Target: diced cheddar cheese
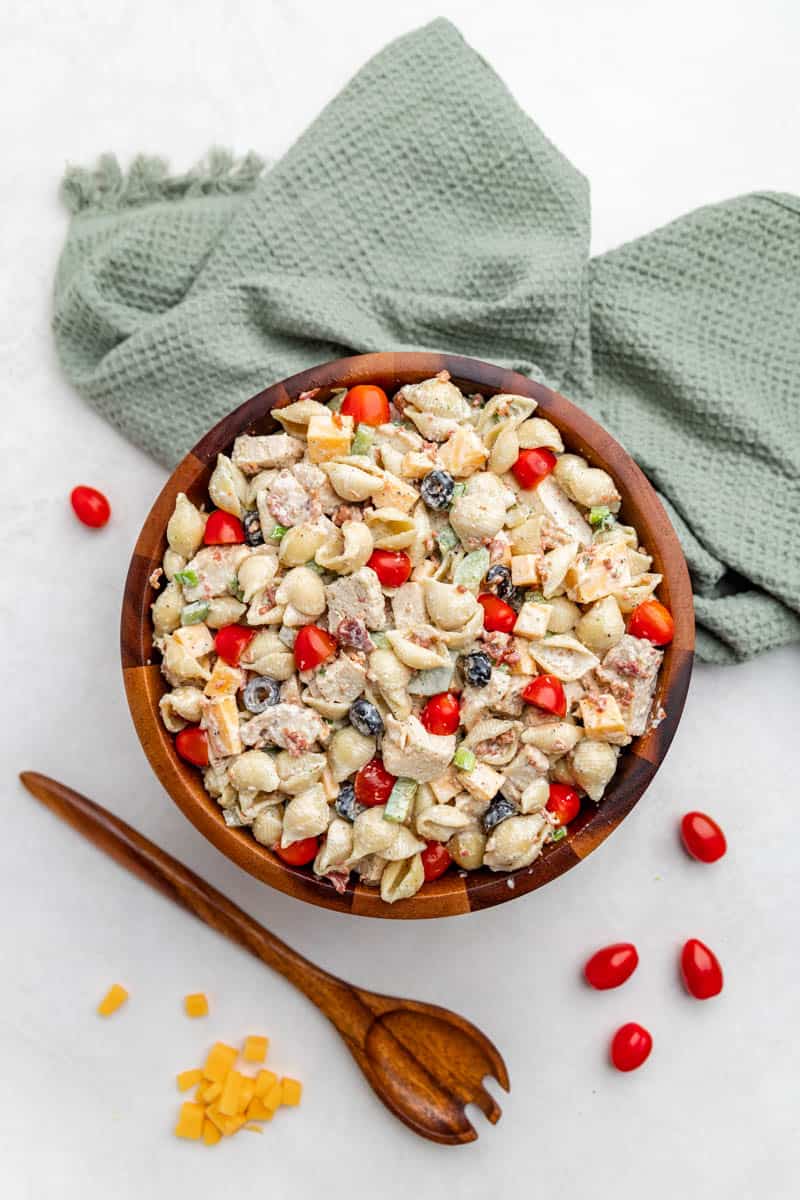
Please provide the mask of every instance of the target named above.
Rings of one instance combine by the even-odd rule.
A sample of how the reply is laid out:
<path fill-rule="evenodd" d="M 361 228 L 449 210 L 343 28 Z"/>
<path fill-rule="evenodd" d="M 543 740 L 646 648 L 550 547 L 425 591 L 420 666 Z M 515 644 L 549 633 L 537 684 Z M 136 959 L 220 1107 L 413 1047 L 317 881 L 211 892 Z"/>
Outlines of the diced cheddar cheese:
<path fill-rule="evenodd" d="M 300 1081 L 290 1078 L 284 1077 L 281 1081 L 281 1101 L 282 1105 L 292 1107 L 300 1105 L 302 1093 L 302 1085 Z"/>
<path fill-rule="evenodd" d="M 536 583 L 538 579 L 538 570 L 539 556 L 534 554 L 524 554 L 522 555 L 512 555 L 511 562 L 512 582 L 513 586 L 524 586 Z"/>
<path fill-rule="evenodd" d="M 436 463 L 431 455 L 425 452 L 409 451 L 403 457 L 400 472 L 404 478 L 420 479 L 435 469 Z"/>
<path fill-rule="evenodd" d="M 254 1098 L 255 1086 L 255 1081 L 252 1077 L 245 1076 L 242 1080 L 239 1093 L 239 1098 L 238 1111 L 241 1113 L 245 1111 L 250 1102 Z"/>
<path fill-rule="evenodd" d="M 195 658 L 200 658 L 210 653 L 214 646 L 214 639 L 208 627 L 203 622 L 180 627 L 174 631 L 172 636 L 175 642 Z"/>
<path fill-rule="evenodd" d="M 113 984 L 101 1001 L 97 1009 L 98 1014 L 105 1017 L 111 1015 L 115 1012 L 126 1002 L 129 994 L 125 988 L 118 984 Z"/>
<path fill-rule="evenodd" d="M 222 1082 L 218 1081 L 206 1082 L 202 1089 L 200 1097 L 205 1104 L 210 1104 L 217 1100 L 221 1094 L 222 1090 Z"/>
<path fill-rule="evenodd" d="M 509 670 L 512 675 L 535 675 L 539 673 L 537 665 L 529 650 L 530 642 L 519 639 L 513 645 L 515 656 L 514 661 L 509 664 Z"/>
<path fill-rule="evenodd" d="M 203 1077 L 211 1081 L 222 1083 L 228 1073 L 232 1069 L 237 1057 L 237 1052 L 235 1048 L 223 1043 L 219 1042 L 213 1046 L 206 1059 L 203 1069 Z"/>
<path fill-rule="evenodd" d="M 275 1113 L 275 1109 L 266 1107 L 260 1098 L 255 1097 L 248 1106 L 246 1113 L 247 1118 L 250 1120 L 271 1121 Z"/>
<path fill-rule="evenodd" d="M 217 1104 L 217 1108 L 223 1115 L 232 1116 L 240 1112 L 243 1106 L 241 1102 L 241 1094 L 244 1078 L 237 1070 L 231 1069 L 227 1075 L 224 1081 L 221 1095 Z"/>
<path fill-rule="evenodd" d="M 460 779 L 452 768 L 448 768 L 442 776 L 430 782 L 429 786 L 439 804 L 446 804 L 462 791 L 462 783 Z"/>
<path fill-rule="evenodd" d="M 181 1106 L 179 1117 L 174 1130 L 175 1136 L 192 1140 L 199 1140 L 203 1135 L 204 1113 L 203 1106 L 192 1102 L 184 1102 Z"/>
<path fill-rule="evenodd" d="M 352 416 L 335 413 L 313 413 L 307 428 L 307 451 L 310 462 L 321 463 L 349 453 L 354 427 Z"/>
<path fill-rule="evenodd" d="M 516 636 L 522 637 L 532 640 L 541 639 L 547 631 L 551 610 L 550 605 L 534 602 L 525 602 L 520 609 L 513 631 Z"/>
<path fill-rule="evenodd" d="M 206 1109 L 206 1116 L 215 1126 L 223 1136 L 231 1136 L 237 1132 L 245 1123 L 245 1117 L 238 1115 L 228 1115 L 221 1112 L 217 1106 L 211 1106 Z"/>
<path fill-rule="evenodd" d="M 608 544 L 596 543 L 581 550 L 567 571 L 565 581 L 569 598 L 582 603 L 588 603 L 626 588 L 631 584 L 630 567 L 626 542 Z"/>
<path fill-rule="evenodd" d="M 227 695 L 235 695 L 243 683 L 244 675 L 241 669 L 229 665 L 221 658 L 217 658 L 209 680 L 204 689 L 205 695 L 209 697 L 217 697 Z"/>
<path fill-rule="evenodd" d="M 206 731 L 210 750 L 215 757 L 226 757 L 241 753 L 243 748 L 240 735 L 238 710 L 235 695 L 225 695 L 204 701 L 203 714 L 201 724 Z"/>
<path fill-rule="evenodd" d="M 221 1133 L 215 1125 L 209 1119 L 205 1118 L 203 1124 L 203 1133 L 202 1135 L 204 1144 L 210 1146 L 216 1145 L 221 1139 Z"/>
<path fill-rule="evenodd" d="M 412 510 L 419 499 L 419 494 L 418 490 L 397 477 L 387 473 L 382 488 L 373 498 L 373 504 L 378 508 L 391 507 L 399 510 L 404 513 L 408 513 Z"/>
<path fill-rule="evenodd" d="M 330 768 L 326 765 L 323 771 L 321 780 L 327 801 L 335 800 L 337 798 L 339 791 L 338 785 L 333 778 Z"/>
<path fill-rule="evenodd" d="M 196 994 L 189 994 L 184 997 L 184 1007 L 186 1015 L 191 1018 L 197 1018 L 207 1016 L 209 1011 L 207 997 L 201 992 Z"/>
<path fill-rule="evenodd" d="M 274 1111 L 280 1106 L 282 1098 L 282 1090 L 280 1082 L 277 1079 L 275 1083 L 263 1097 L 262 1102 L 265 1107 Z"/>
<path fill-rule="evenodd" d="M 495 771 L 485 763 L 479 762 L 469 771 L 460 772 L 461 783 L 466 790 L 477 799 L 486 802 L 491 801 L 500 789 L 504 781 L 504 776 Z"/>
<path fill-rule="evenodd" d="M 598 740 L 620 745 L 626 744 L 630 739 L 616 698 L 608 693 L 597 695 L 585 695 L 578 701 L 584 728 L 585 736 L 592 740 Z"/>
<path fill-rule="evenodd" d="M 265 1095 L 269 1092 L 278 1081 L 277 1075 L 273 1072 L 266 1069 L 261 1069 L 256 1076 L 255 1089 L 254 1094 L 256 1098 L 263 1099 Z"/>
<path fill-rule="evenodd" d="M 176 1078 L 179 1091 L 186 1091 L 202 1081 L 203 1077 L 202 1070 L 198 1068 L 185 1071 L 178 1074 Z"/>
<path fill-rule="evenodd" d="M 489 454 L 480 436 L 469 426 L 459 426 L 439 450 L 439 458 L 445 470 L 454 476 L 461 478 L 469 477 L 482 468 Z"/>
<path fill-rule="evenodd" d="M 250 1124 L 244 1124 L 244 1131 L 254 1133 L 259 1135 L 263 1134 L 263 1129 L 256 1125 Z"/>
<path fill-rule="evenodd" d="M 246 1062 L 255 1063 L 262 1063 L 266 1060 L 268 1047 L 268 1038 L 261 1036 L 256 1036 L 252 1035 L 246 1038 L 243 1049 L 243 1057 Z"/>

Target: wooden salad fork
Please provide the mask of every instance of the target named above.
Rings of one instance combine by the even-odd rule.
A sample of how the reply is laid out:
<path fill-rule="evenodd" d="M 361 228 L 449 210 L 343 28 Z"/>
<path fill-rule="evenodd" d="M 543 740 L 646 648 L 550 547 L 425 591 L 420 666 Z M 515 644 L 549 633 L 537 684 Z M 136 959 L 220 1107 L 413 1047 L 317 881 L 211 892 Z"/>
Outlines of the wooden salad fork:
<path fill-rule="evenodd" d="M 22 772 L 21 781 L 34 797 L 133 873 L 283 975 L 310 999 L 336 1028 L 377 1096 L 396 1116 L 418 1135 L 440 1143 L 460 1144 L 472 1141 L 478 1136 L 465 1111 L 465 1104 L 475 1103 L 493 1124 L 499 1120 L 502 1111 L 482 1082 L 490 1074 L 509 1092 L 509 1078 L 502 1056 L 488 1038 L 463 1017 L 435 1005 L 377 994 L 350 984 L 326 972 L 297 953 L 196 874 L 100 806 L 61 783 L 35 772 Z"/>

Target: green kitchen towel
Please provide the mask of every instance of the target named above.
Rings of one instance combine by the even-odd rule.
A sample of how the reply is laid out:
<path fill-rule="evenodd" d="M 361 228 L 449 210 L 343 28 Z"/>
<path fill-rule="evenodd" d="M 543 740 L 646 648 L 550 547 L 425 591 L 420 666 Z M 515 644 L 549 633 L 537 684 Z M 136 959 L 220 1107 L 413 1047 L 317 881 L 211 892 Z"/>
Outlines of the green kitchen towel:
<path fill-rule="evenodd" d="M 506 364 L 554 385 L 602 421 L 636 458 L 666 501 L 693 572 L 701 657 L 718 662 L 736 661 L 800 637 L 800 200 L 788 195 L 757 194 L 705 208 L 597 259 L 589 258 L 589 185 L 522 111 L 491 69 L 446 21 L 439 20 L 392 43 L 367 64 L 270 171 L 253 155 L 238 163 L 218 151 L 199 169 L 176 179 L 156 160 L 139 158 L 125 175 L 110 156 L 93 171 L 70 169 L 62 191 L 74 216 L 56 276 L 54 327 L 58 353 L 67 376 L 87 401 L 136 443 L 169 467 L 222 415 L 271 382 L 319 362 L 355 352 L 433 348 Z"/>

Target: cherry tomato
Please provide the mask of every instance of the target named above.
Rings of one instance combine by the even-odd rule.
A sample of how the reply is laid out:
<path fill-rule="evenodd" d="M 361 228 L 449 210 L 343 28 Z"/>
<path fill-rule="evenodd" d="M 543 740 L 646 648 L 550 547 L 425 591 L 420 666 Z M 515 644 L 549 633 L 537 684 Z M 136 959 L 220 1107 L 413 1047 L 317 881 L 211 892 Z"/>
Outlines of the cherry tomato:
<path fill-rule="evenodd" d="M 206 767 L 209 762 L 209 757 L 206 731 L 198 726 L 189 726 L 177 733 L 175 740 L 175 746 L 178 753 L 184 760 L 196 766 Z"/>
<path fill-rule="evenodd" d="M 454 733 L 458 729 L 460 718 L 460 711 L 458 698 L 451 692 L 443 692 L 431 697 L 420 714 L 420 721 L 430 734 L 445 735 Z"/>
<path fill-rule="evenodd" d="M 99 491 L 89 486 L 79 485 L 74 488 L 70 495 L 71 504 L 76 515 L 81 522 L 87 526 L 94 528 L 101 528 L 109 521 L 111 510 L 107 498 Z"/>
<path fill-rule="evenodd" d="M 349 389 L 341 405 L 341 414 L 352 416 L 356 424 L 360 423 L 375 426 L 390 422 L 390 412 L 389 403 L 386 393 L 379 387 L 372 385 L 358 385 Z"/>
<path fill-rule="evenodd" d="M 245 542 L 245 534 L 241 522 L 234 516 L 222 510 L 214 510 L 209 516 L 205 527 L 203 540 L 206 545 L 240 544 Z"/>
<path fill-rule="evenodd" d="M 304 671 L 313 669 L 328 659 L 336 652 L 337 644 L 334 638 L 328 633 L 315 625 L 311 624 L 303 626 L 298 630 L 293 649 L 295 662 L 298 670 Z"/>
<path fill-rule="evenodd" d="M 293 866 L 302 866 L 312 862 L 318 852 L 319 842 L 317 837 L 309 837 L 295 842 L 282 849 L 278 843 L 273 847 L 273 851 L 286 863 Z"/>
<path fill-rule="evenodd" d="M 657 646 L 663 646 L 668 644 L 673 640 L 674 632 L 674 622 L 671 613 L 665 606 L 655 599 L 649 599 L 644 601 L 633 610 L 628 623 L 628 633 L 633 636 L 645 639 Z"/>
<path fill-rule="evenodd" d="M 238 666 L 243 652 L 255 635 L 257 630 L 237 625 L 231 625 L 217 630 L 214 642 L 216 652 L 225 662 L 234 667 Z"/>
<path fill-rule="evenodd" d="M 584 975 L 587 982 L 596 990 L 606 990 L 621 986 L 634 973 L 639 961 L 638 954 L 635 946 L 630 943 L 616 943 L 602 948 L 589 958 L 584 967 Z"/>
<path fill-rule="evenodd" d="M 559 825 L 567 825 L 578 815 L 581 805 L 579 794 L 575 789 L 566 784 L 551 782 L 549 786 L 549 796 L 546 806 L 547 810 Z"/>
<path fill-rule="evenodd" d="M 386 771 L 380 758 L 376 757 L 367 763 L 357 772 L 354 782 L 355 797 L 360 804 L 369 807 L 385 804 L 388 799 L 396 780 L 395 776 Z"/>
<path fill-rule="evenodd" d="M 681 822 L 681 835 L 685 849 L 694 858 L 705 863 L 715 862 L 726 853 L 727 845 L 724 833 L 718 824 L 708 815 L 698 811 L 693 811 L 684 815 Z"/>
<path fill-rule="evenodd" d="M 478 596 L 478 601 L 484 609 L 484 628 L 490 632 L 496 631 L 506 633 L 511 633 L 516 622 L 517 614 L 513 608 L 498 597 L 490 593 L 485 593 Z"/>
<path fill-rule="evenodd" d="M 452 859 L 446 847 L 442 842 L 428 841 L 425 850 L 420 854 L 424 872 L 425 881 L 432 881 L 442 876 L 450 866 Z"/>
<path fill-rule="evenodd" d="M 704 1000 L 720 994 L 723 987 L 723 972 L 717 957 L 706 945 L 697 939 L 688 939 L 682 950 L 680 964 L 684 983 L 688 992 L 695 998 Z"/>
<path fill-rule="evenodd" d="M 562 717 L 566 715 L 566 697 L 561 680 L 552 675 L 541 675 L 532 680 L 525 688 L 522 694 L 524 700 L 543 710 Z"/>
<path fill-rule="evenodd" d="M 382 587 L 395 588 L 400 586 L 408 580 L 412 569 L 412 564 L 409 556 L 404 551 L 392 551 L 380 549 L 373 551 L 366 565 L 376 572 Z"/>
<path fill-rule="evenodd" d="M 619 1028 L 612 1039 L 610 1051 L 612 1064 L 620 1071 L 627 1072 L 638 1068 L 646 1061 L 652 1049 L 652 1036 L 644 1027 L 637 1023 L 631 1022 Z"/>
<path fill-rule="evenodd" d="M 525 489 L 535 488 L 546 476 L 550 474 L 556 465 L 557 459 L 553 452 L 545 448 L 535 448 L 531 449 L 522 449 L 511 469 L 519 483 Z"/>

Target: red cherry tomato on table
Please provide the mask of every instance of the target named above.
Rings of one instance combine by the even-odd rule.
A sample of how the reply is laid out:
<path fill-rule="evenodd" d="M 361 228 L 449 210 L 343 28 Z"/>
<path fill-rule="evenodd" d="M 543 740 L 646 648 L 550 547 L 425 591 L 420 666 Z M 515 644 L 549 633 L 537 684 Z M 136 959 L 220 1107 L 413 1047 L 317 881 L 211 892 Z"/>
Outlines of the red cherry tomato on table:
<path fill-rule="evenodd" d="M 524 700 L 543 710 L 562 717 L 566 715 L 566 697 L 562 683 L 557 677 L 550 675 L 541 675 L 532 680 L 526 687 L 522 694 Z"/>
<path fill-rule="evenodd" d="M 313 669 L 328 659 L 336 652 L 337 644 L 335 639 L 328 633 L 315 625 L 311 624 L 302 627 L 298 630 L 293 647 L 294 658 L 298 670 L 303 671 Z"/>
<path fill-rule="evenodd" d="M 421 852 L 421 859 L 424 871 L 425 880 L 430 882 L 442 876 L 450 866 L 452 859 L 445 845 L 438 842 L 428 841 L 425 850 Z"/>
<path fill-rule="evenodd" d="M 429 733 L 437 735 L 445 735 L 454 733 L 459 726 L 460 716 L 459 702 L 457 696 L 449 692 L 443 692 L 431 697 L 420 714 L 420 721 Z"/>
<path fill-rule="evenodd" d="M 653 1042 L 651 1034 L 642 1026 L 634 1022 L 630 1022 L 620 1027 L 615 1034 L 611 1043 L 610 1054 L 612 1063 L 619 1071 L 626 1072 L 636 1069 L 644 1063 L 650 1054 Z"/>
<path fill-rule="evenodd" d="M 368 807 L 378 806 L 386 803 L 396 780 L 395 776 L 387 772 L 380 757 L 375 757 L 367 763 L 357 772 L 354 782 L 355 799 L 361 804 Z"/>
<path fill-rule="evenodd" d="M 70 495 L 70 500 L 75 514 L 82 523 L 89 527 L 96 528 L 102 527 L 109 521 L 111 510 L 107 498 L 99 491 L 89 486 L 79 485 L 73 489 Z"/>
<path fill-rule="evenodd" d="M 617 943 L 602 948 L 589 958 L 584 967 L 584 976 L 588 984 L 598 990 L 606 990 L 621 986 L 632 974 L 636 968 L 639 960 L 636 948 L 632 943 Z"/>
<path fill-rule="evenodd" d="M 241 522 L 234 516 L 222 510 L 215 510 L 209 516 L 205 527 L 203 540 L 206 545 L 240 544 L 245 542 L 245 534 Z"/>
<path fill-rule="evenodd" d="M 232 625 L 218 629 L 214 641 L 216 653 L 230 666 L 237 667 L 243 652 L 255 636 L 256 630 L 237 625 Z"/>
<path fill-rule="evenodd" d="M 535 448 L 531 449 L 523 449 L 511 469 L 522 488 L 527 489 L 536 487 L 556 466 L 557 458 L 550 450 L 543 448 Z"/>
<path fill-rule="evenodd" d="M 349 389 L 341 405 L 341 414 L 353 416 L 355 424 L 366 424 L 372 426 L 377 426 L 390 422 L 389 402 L 386 393 L 379 387 L 372 385 L 358 385 Z"/>
<path fill-rule="evenodd" d="M 575 789 L 565 784 L 553 782 L 549 784 L 549 796 L 546 806 L 547 810 L 559 825 L 567 826 L 578 814 L 581 806 L 579 794 Z"/>
<path fill-rule="evenodd" d="M 684 815 L 681 822 L 681 835 L 684 846 L 689 855 L 701 862 L 708 863 L 715 862 L 726 853 L 727 845 L 724 833 L 718 824 L 708 815 L 698 811 L 693 811 Z"/>
<path fill-rule="evenodd" d="M 412 569 L 412 564 L 409 556 L 404 551 L 391 551 L 379 549 L 373 551 L 366 565 L 376 573 L 382 586 L 390 588 L 395 588 L 400 586 L 408 580 Z"/>
<path fill-rule="evenodd" d="M 183 759 L 193 765 L 205 767 L 209 762 L 208 744 L 206 732 L 198 726 L 189 726 L 178 733 L 175 739 L 176 750 Z"/>
<path fill-rule="evenodd" d="M 695 999 L 704 1000 L 720 994 L 723 987 L 723 973 L 719 961 L 709 947 L 697 939 L 690 939 L 685 943 L 681 955 L 681 971 L 686 989 Z"/>
<path fill-rule="evenodd" d="M 491 593 L 486 593 L 478 596 L 477 598 L 484 611 L 484 628 L 490 632 L 496 632 L 511 633 L 516 622 L 517 614 L 513 608 L 498 597 Z"/>
<path fill-rule="evenodd" d="M 302 866 L 312 862 L 318 852 L 319 844 L 317 837 L 310 837 L 295 842 L 282 849 L 278 842 L 273 848 L 274 853 L 289 865 Z"/>
<path fill-rule="evenodd" d="M 647 640 L 657 646 L 663 646 L 669 644 L 674 638 L 674 620 L 669 610 L 657 600 L 650 599 L 643 602 L 634 609 L 629 619 L 627 631 L 630 635 Z"/>

